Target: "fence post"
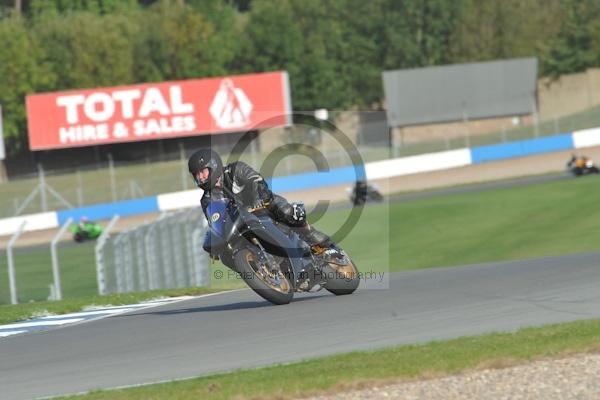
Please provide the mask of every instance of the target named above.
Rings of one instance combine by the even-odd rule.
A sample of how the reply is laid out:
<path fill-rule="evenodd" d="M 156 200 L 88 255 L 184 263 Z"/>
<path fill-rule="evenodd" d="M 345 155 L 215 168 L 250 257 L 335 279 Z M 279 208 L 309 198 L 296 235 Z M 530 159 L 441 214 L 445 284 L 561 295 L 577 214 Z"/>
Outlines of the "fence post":
<path fill-rule="evenodd" d="M 471 146 L 470 133 L 469 120 L 468 116 L 464 102 L 463 103 L 463 123 L 465 131 L 465 144 L 467 148 L 470 148 Z"/>
<path fill-rule="evenodd" d="M 134 235 L 134 230 L 131 230 L 126 233 L 124 245 L 125 271 L 125 286 L 127 292 L 131 292 L 135 291 L 134 261 L 133 252 L 132 236 Z"/>
<path fill-rule="evenodd" d="M 536 138 L 540 136 L 539 127 L 539 116 L 535 99 L 534 99 L 532 103 L 533 122 L 534 124 L 534 134 Z"/>
<path fill-rule="evenodd" d="M 184 219 L 183 223 L 186 252 L 186 259 L 187 277 L 188 281 L 194 286 L 196 285 L 195 272 L 194 254 L 193 243 L 193 226 L 196 222 L 197 219 L 194 214 L 197 210 L 192 210 L 190 211 L 186 211 L 184 215 Z"/>
<path fill-rule="evenodd" d="M 114 252 L 113 256 L 115 268 L 116 289 L 117 293 L 121 293 L 125 292 L 124 287 L 123 271 L 125 268 L 123 260 L 124 258 L 124 247 L 122 243 L 126 235 L 126 231 L 124 231 L 115 236 L 113 245 L 114 247 Z"/>
<path fill-rule="evenodd" d="M 152 290 L 157 288 L 156 277 L 156 253 L 156 247 L 154 241 L 154 231 L 157 226 L 153 224 L 149 224 L 148 228 L 144 234 L 144 246 L 146 262 L 146 273 L 148 281 L 148 288 Z"/>
<path fill-rule="evenodd" d="M 18 230 L 14 233 L 9 242 L 7 247 L 8 270 L 11 300 L 11 304 L 18 304 L 16 281 L 13 252 L 12 251 L 14 245 L 22 233 L 28 221 L 23 221 Z"/>
<path fill-rule="evenodd" d="M 52 263 L 53 274 L 54 284 L 54 293 L 53 300 L 62 300 L 62 293 L 60 273 L 60 269 L 58 260 L 57 249 L 57 244 L 60 239 L 64 234 L 71 224 L 73 220 L 70 216 L 65 223 L 60 229 L 53 239 L 50 246 Z"/>
<path fill-rule="evenodd" d="M 172 224 L 167 228 L 170 233 L 170 236 L 175 250 L 173 254 L 174 262 L 174 283 L 176 287 L 185 287 L 187 283 L 185 267 L 184 268 L 183 248 L 184 242 L 182 234 L 181 236 L 182 225 L 186 222 L 180 217 L 185 216 L 185 212 L 181 212 L 175 216 Z"/>
<path fill-rule="evenodd" d="M 41 164 L 37 164 L 38 170 L 39 182 L 41 206 L 42 210 L 42 211 L 46 212 L 48 207 L 47 202 L 46 183 L 45 176 L 43 168 Z"/>
<path fill-rule="evenodd" d="M 182 142 L 179 142 L 180 158 L 180 160 L 182 168 L 182 173 L 181 177 L 182 181 L 182 189 L 187 191 L 188 187 L 188 179 L 189 181 L 188 174 L 189 174 L 186 160 L 184 147 Z"/>
<path fill-rule="evenodd" d="M 76 191 L 78 203 L 78 206 L 81 207 L 83 206 L 83 194 L 82 183 L 81 174 L 80 170 L 77 170 L 76 176 L 77 180 L 77 186 Z"/>
<path fill-rule="evenodd" d="M 102 251 L 106 241 L 110 235 L 109 233 L 119 219 L 119 215 L 114 215 L 113 217 L 104 231 L 98 239 L 95 249 L 96 262 L 97 276 L 98 290 L 100 295 L 104 295 L 106 291 L 105 282 L 104 263 Z"/>
<path fill-rule="evenodd" d="M 111 187 L 112 201 L 115 202 L 117 201 L 116 177 L 115 174 L 114 166 L 114 162 L 112 156 L 113 155 L 109 153 L 108 155 L 109 171 Z"/>
<path fill-rule="evenodd" d="M 137 290 L 144 290 L 149 287 L 148 278 L 146 275 L 146 263 L 147 265 L 146 255 L 144 249 L 145 242 L 144 241 L 144 234 L 149 223 L 145 223 L 134 230 L 135 234 L 135 250 L 136 254 L 135 261 L 137 265 Z"/>
<path fill-rule="evenodd" d="M 158 237 L 160 242 L 162 261 L 161 268 L 164 278 L 162 288 L 173 287 L 174 279 L 173 269 L 169 268 L 173 263 L 173 238 L 171 237 L 170 226 L 171 222 L 169 219 L 165 219 L 158 223 Z"/>
<path fill-rule="evenodd" d="M 146 254 L 147 264 L 146 266 L 149 285 L 149 289 L 152 290 L 160 288 L 158 265 L 156 252 L 159 246 L 156 240 L 156 231 L 159 223 L 162 219 L 166 218 L 168 214 L 166 212 L 162 212 L 154 222 L 150 224 L 144 235 L 144 243 Z"/>
<path fill-rule="evenodd" d="M 444 134 L 444 138 L 445 146 L 446 150 L 450 150 L 451 149 L 450 140 L 447 133 Z"/>
<path fill-rule="evenodd" d="M 392 129 L 390 126 L 390 142 L 392 147 L 391 152 L 392 150 L 392 158 L 398 158 L 400 154 L 400 150 L 403 150 L 405 146 L 405 127 L 403 126 L 399 128 L 399 143 L 397 144 L 395 140 L 393 127 Z"/>

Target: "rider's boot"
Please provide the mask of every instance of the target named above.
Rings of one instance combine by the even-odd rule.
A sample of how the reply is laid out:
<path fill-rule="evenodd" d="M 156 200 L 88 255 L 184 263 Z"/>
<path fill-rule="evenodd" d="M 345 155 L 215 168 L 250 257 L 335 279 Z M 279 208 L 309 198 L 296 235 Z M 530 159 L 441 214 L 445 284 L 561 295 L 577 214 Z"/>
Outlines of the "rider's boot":
<path fill-rule="evenodd" d="M 307 223 L 301 228 L 303 238 L 309 245 L 313 253 L 328 257 L 340 259 L 344 257 L 343 250 L 334 242 L 333 242 L 329 236 L 315 229 Z"/>

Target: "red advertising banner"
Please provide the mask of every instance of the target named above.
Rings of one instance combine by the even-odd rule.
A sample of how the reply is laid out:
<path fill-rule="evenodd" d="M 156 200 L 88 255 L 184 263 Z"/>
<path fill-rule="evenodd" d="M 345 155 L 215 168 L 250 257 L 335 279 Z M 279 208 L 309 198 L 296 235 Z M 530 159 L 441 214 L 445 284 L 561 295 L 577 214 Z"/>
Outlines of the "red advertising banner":
<path fill-rule="evenodd" d="M 27 96 L 26 102 L 30 150 L 42 150 L 178 137 L 212 133 L 220 133 L 260 129 L 291 124 L 291 107 L 288 76 L 287 71 L 158 83 L 39 94 Z"/>

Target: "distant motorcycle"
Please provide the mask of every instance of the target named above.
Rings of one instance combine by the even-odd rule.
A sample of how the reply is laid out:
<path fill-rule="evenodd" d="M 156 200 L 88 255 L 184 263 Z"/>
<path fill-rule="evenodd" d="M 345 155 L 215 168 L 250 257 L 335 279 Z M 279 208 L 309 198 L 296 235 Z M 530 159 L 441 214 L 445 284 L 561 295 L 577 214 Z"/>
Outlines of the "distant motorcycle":
<path fill-rule="evenodd" d="M 295 292 L 307 292 L 316 287 L 325 289 L 336 295 L 350 294 L 355 291 L 359 283 L 358 270 L 347 254 L 343 251 L 343 257 L 333 259 L 320 252 L 315 253 L 291 227 L 274 220 L 266 209 L 248 209 L 227 198 L 213 200 L 208 204 L 209 228 L 202 247 L 214 258 L 219 258 L 227 266 L 239 274 L 249 287 L 262 297 L 274 304 L 286 304 L 291 301 Z"/>
<path fill-rule="evenodd" d="M 351 201 L 353 205 L 361 205 L 367 202 L 379 202 L 383 201 L 383 196 L 378 190 L 376 186 L 368 184 L 364 181 L 358 181 L 354 187 L 347 189 Z"/>
<path fill-rule="evenodd" d="M 573 156 L 567 164 L 567 170 L 575 176 L 580 176 L 600 173 L 600 171 L 593 161 L 585 157 L 579 157 Z"/>
<path fill-rule="evenodd" d="M 73 241 L 80 243 L 90 240 L 94 240 L 98 238 L 102 234 L 103 230 L 102 226 L 96 223 L 90 222 L 87 223 L 72 225 L 69 230 L 73 233 Z"/>

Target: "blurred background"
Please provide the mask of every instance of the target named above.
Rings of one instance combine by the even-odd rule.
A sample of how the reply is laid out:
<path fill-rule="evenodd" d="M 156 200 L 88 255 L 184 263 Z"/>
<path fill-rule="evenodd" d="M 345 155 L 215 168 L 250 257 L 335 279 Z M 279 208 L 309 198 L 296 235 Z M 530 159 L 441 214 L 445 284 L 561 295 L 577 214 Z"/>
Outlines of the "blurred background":
<path fill-rule="evenodd" d="M 172 179 L 181 176 L 185 159 L 192 148 L 208 141 L 226 154 L 242 133 L 199 136 L 44 151 L 29 150 L 25 95 L 46 92 L 201 78 L 270 71 L 288 71 L 292 109 L 311 113 L 319 109 L 329 110 L 328 118 L 354 141 L 367 161 L 490 144 L 556 134 L 598 126 L 600 118 L 600 12 L 598 1 L 574 0 L 475 1 L 393 0 L 356 1 L 164 0 L 14 0 L 0 1 L 0 105 L 2 109 L 6 157 L 1 164 L 0 217 L 141 197 L 191 188 L 189 179 Z M 457 121 L 415 121 L 388 132 L 385 115 L 387 107 L 382 76 L 383 71 L 408 69 L 526 57 L 537 60 L 530 106 L 514 115 L 477 117 L 469 114 L 468 103 Z M 316 131 L 300 125 L 260 132 L 261 148 L 252 147 L 246 161 L 258 160 L 276 145 L 299 140 L 315 144 L 335 163 L 338 149 L 329 150 Z M 39 200 L 23 203 L 40 182 L 41 176 L 62 197 L 48 195 L 45 204 Z M 276 174 L 287 175 L 315 168 L 310 161 L 282 163 Z M 362 134 L 360 111 L 372 111 L 368 135 Z"/>

